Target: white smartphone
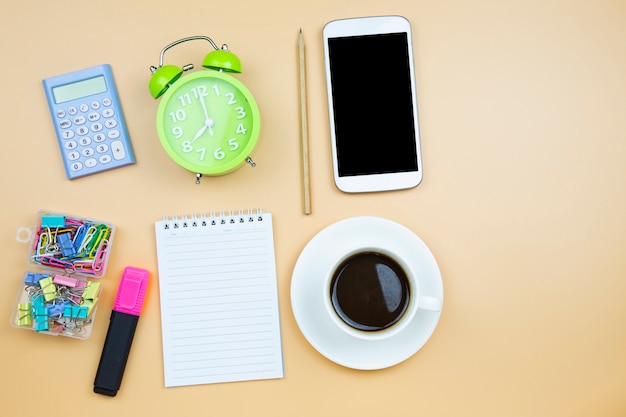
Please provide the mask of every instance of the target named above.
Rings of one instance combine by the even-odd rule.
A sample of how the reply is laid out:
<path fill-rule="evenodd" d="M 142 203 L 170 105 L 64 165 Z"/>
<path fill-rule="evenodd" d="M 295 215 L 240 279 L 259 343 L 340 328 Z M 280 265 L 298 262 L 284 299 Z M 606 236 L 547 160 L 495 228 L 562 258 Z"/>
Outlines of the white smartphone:
<path fill-rule="evenodd" d="M 368 192 L 404 189 L 417 186 L 423 178 L 411 27 L 409 21 L 402 16 L 377 16 L 336 20 L 327 23 L 323 30 L 324 54 L 331 137 L 334 178 L 337 187 L 344 192 Z"/>

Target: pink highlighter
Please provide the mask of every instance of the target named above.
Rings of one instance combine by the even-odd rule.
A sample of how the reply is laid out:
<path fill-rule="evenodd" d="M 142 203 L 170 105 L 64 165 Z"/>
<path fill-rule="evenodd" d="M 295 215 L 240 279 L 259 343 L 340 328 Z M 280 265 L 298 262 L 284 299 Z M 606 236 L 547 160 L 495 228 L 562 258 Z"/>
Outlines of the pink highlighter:
<path fill-rule="evenodd" d="M 115 396 L 119 390 L 140 314 L 143 306 L 149 279 L 149 271 L 129 266 L 125 268 L 121 278 L 111 317 L 100 361 L 94 383 L 94 392 L 110 396 Z"/>

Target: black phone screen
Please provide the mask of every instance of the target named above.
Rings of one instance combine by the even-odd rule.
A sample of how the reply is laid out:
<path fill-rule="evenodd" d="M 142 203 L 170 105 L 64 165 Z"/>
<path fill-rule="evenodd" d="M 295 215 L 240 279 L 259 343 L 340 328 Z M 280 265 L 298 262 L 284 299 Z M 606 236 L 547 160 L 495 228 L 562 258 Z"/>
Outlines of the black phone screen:
<path fill-rule="evenodd" d="M 339 176 L 350 176 L 418 171 L 416 135 L 416 125 L 410 67 L 407 32 L 383 34 L 329 38 L 328 47 Z"/>

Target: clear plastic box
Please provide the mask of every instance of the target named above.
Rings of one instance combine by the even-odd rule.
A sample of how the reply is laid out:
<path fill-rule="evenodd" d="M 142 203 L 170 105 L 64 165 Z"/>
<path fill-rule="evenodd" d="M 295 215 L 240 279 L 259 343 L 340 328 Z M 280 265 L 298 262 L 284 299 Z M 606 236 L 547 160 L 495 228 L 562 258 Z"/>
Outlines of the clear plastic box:
<path fill-rule="evenodd" d="M 71 277 L 59 274 L 53 271 L 25 271 L 17 296 L 15 307 L 11 316 L 11 324 L 17 328 L 33 330 L 39 333 L 57 336 L 66 336 L 81 339 L 86 339 L 90 337 L 96 315 L 98 302 L 101 292 L 101 283 L 95 280 L 90 281 L 82 277 Z"/>
<path fill-rule="evenodd" d="M 105 275 L 113 242 L 115 231 L 115 226 L 108 222 L 46 210 L 40 210 L 37 214 L 37 218 L 30 237 L 30 245 L 27 262 L 32 266 L 61 271 L 61 273 L 89 277 L 99 278 Z"/>
<path fill-rule="evenodd" d="M 110 257 L 115 231 L 114 225 L 108 222 L 47 210 L 39 210 L 33 229 L 20 228 L 16 237 L 19 242 L 29 243 L 27 262 L 31 267 L 37 267 L 42 269 L 30 268 L 22 277 L 10 322 L 14 327 L 33 330 L 48 335 L 60 335 L 86 340 L 91 334 L 101 290 L 101 285 L 97 280 L 105 275 Z"/>

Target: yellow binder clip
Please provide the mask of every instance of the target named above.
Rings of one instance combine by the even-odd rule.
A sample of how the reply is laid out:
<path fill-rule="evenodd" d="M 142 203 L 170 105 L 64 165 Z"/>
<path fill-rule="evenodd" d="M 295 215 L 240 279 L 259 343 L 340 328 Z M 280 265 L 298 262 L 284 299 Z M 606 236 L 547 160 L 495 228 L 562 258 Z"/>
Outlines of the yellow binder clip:
<path fill-rule="evenodd" d="M 94 282 L 89 282 L 82 295 L 83 300 L 89 301 L 93 301 L 97 300 L 100 289 L 100 283 Z"/>
<path fill-rule="evenodd" d="M 45 301 L 50 301 L 54 300 L 57 296 L 57 292 L 56 287 L 51 276 L 41 279 L 39 282 Z"/>
<path fill-rule="evenodd" d="M 17 318 L 17 322 L 18 326 L 32 326 L 32 312 L 31 314 L 32 304 L 29 302 L 25 302 L 23 303 L 19 303 L 17 307 L 18 311 Z"/>

